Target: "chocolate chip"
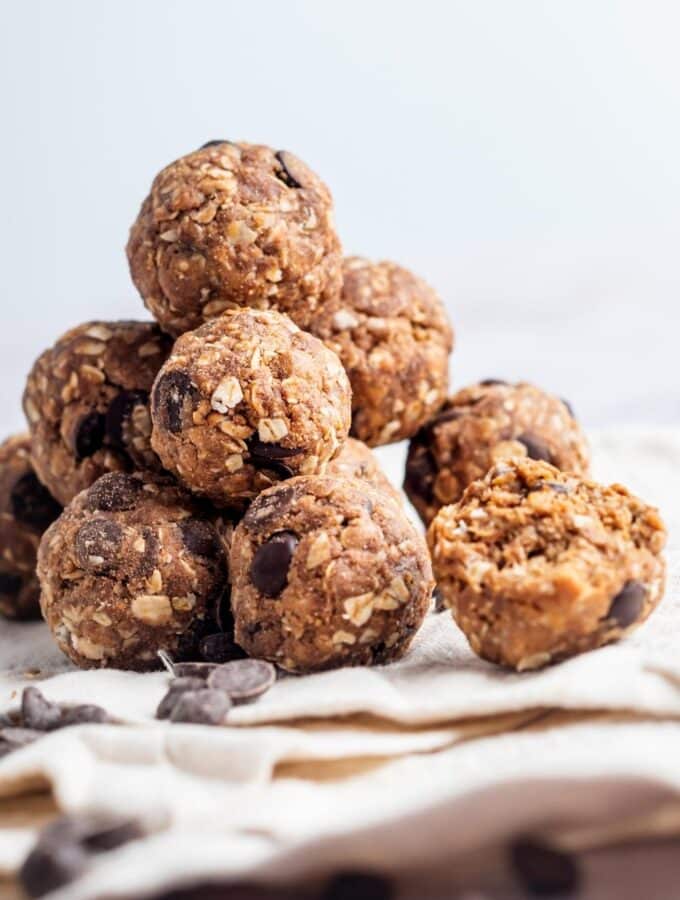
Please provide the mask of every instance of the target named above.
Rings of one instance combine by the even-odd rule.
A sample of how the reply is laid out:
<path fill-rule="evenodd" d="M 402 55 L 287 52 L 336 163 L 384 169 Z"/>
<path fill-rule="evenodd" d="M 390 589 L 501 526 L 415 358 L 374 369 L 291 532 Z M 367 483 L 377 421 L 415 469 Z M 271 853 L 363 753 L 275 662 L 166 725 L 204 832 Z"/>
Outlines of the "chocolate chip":
<path fill-rule="evenodd" d="M 115 849 L 127 843 L 145 837 L 145 831 L 137 820 L 126 818 L 102 820 L 93 819 L 91 823 L 86 823 L 85 829 L 86 833 L 82 839 L 82 846 L 87 850 L 94 853 L 107 852 Z"/>
<path fill-rule="evenodd" d="M 556 493 L 563 494 L 567 494 L 571 492 L 568 486 L 554 481 L 546 481 L 540 479 L 528 487 L 530 492 L 541 490 L 546 487 Z"/>
<path fill-rule="evenodd" d="M 231 705 L 230 697 L 225 692 L 206 688 L 195 691 L 189 691 L 181 694 L 171 713 L 170 718 L 171 722 L 193 723 L 197 724 L 216 725 L 222 724 Z"/>
<path fill-rule="evenodd" d="M 134 476 L 118 472 L 104 474 L 89 488 L 86 498 L 86 507 L 91 511 L 120 511 L 129 509 L 135 505 L 139 498 L 143 487 L 142 482 Z"/>
<path fill-rule="evenodd" d="M 161 376 L 156 382 L 153 389 L 153 410 L 155 415 L 166 430 L 174 434 L 179 433 L 185 427 L 191 424 L 195 401 L 199 393 L 188 374 L 180 370 L 172 370 Z"/>
<path fill-rule="evenodd" d="M 222 144 L 230 144 L 234 142 L 226 140 L 214 139 L 216 140 L 211 140 L 203 144 L 199 149 L 203 149 L 208 148 L 214 146 L 218 146 Z"/>
<path fill-rule="evenodd" d="M 50 893 L 76 880 L 84 871 L 88 862 L 86 852 L 77 842 L 52 840 L 46 842 L 41 839 L 28 856 L 22 865 L 18 875 L 19 880 L 28 897 L 37 898 Z"/>
<path fill-rule="evenodd" d="M 624 585 L 622 589 L 614 598 L 606 618 L 614 620 L 620 628 L 625 628 L 637 621 L 643 609 L 647 590 L 644 584 L 635 580 L 629 580 Z"/>
<path fill-rule="evenodd" d="M 284 486 L 258 496 L 248 509 L 242 521 L 247 528 L 254 531 L 264 530 L 269 522 L 282 516 L 293 504 L 296 498 L 296 492 L 292 487 Z"/>
<path fill-rule="evenodd" d="M 78 460 L 82 460 L 92 455 L 102 448 L 106 432 L 105 419 L 103 414 L 93 410 L 78 420 L 72 433 L 70 444 Z"/>
<path fill-rule="evenodd" d="M 256 436 L 252 436 L 247 442 L 250 461 L 257 468 L 270 470 L 284 480 L 293 476 L 294 472 L 283 460 L 299 455 L 303 452 L 302 448 L 287 448 L 275 442 L 263 442 Z"/>
<path fill-rule="evenodd" d="M 508 383 L 507 381 L 493 378 L 487 378 L 479 382 L 479 385 L 484 386 L 507 385 Z"/>
<path fill-rule="evenodd" d="M 146 406 L 148 402 L 148 393 L 138 390 L 122 390 L 112 401 L 107 411 L 105 421 L 106 434 L 111 445 L 121 450 L 127 450 L 129 438 L 126 432 L 136 406 Z"/>
<path fill-rule="evenodd" d="M 209 635 L 202 638 L 199 645 L 199 651 L 201 656 L 206 662 L 218 664 L 225 663 L 229 661 L 243 659 L 246 655 L 242 648 L 235 642 L 230 634 L 222 632 Z"/>
<path fill-rule="evenodd" d="M 444 601 L 444 597 L 442 592 L 439 587 L 435 587 L 433 591 L 433 598 L 434 608 L 435 612 L 439 613 L 443 611 L 447 608 Z"/>
<path fill-rule="evenodd" d="M 196 691 L 205 688 L 205 679 L 197 677 L 181 677 L 173 679 L 170 684 L 169 689 L 158 705 L 156 712 L 156 718 L 161 719 L 169 718 L 181 694 L 190 691 Z"/>
<path fill-rule="evenodd" d="M 525 446 L 528 458 L 535 460 L 543 460 L 552 463 L 552 454 L 547 444 L 539 437 L 530 433 L 523 433 L 513 439 Z"/>
<path fill-rule="evenodd" d="M 18 479 L 13 488 L 10 495 L 10 503 L 12 514 L 17 521 L 35 529 L 41 533 L 61 514 L 61 507 L 41 483 L 33 472 L 28 472 Z"/>
<path fill-rule="evenodd" d="M 217 667 L 207 680 L 208 687 L 227 692 L 234 703 L 242 703 L 255 699 L 267 691 L 276 682 L 276 670 L 272 664 L 265 661 L 253 659 L 244 659 L 226 663 Z"/>
<path fill-rule="evenodd" d="M 274 534 L 256 549 L 250 569 L 250 578 L 255 588 L 267 597 L 277 597 L 287 584 L 289 568 L 299 539 L 292 531 L 282 531 Z"/>
<path fill-rule="evenodd" d="M 26 728 L 41 731 L 48 731 L 60 726 L 62 719 L 62 710 L 58 705 L 47 700 L 39 689 L 29 686 L 22 692 L 21 711 L 22 724 Z"/>
<path fill-rule="evenodd" d="M 62 707 L 62 712 L 61 727 L 65 727 L 86 724 L 106 724 L 113 723 L 114 719 L 100 706 L 93 704 L 80 704 L 76 705 Z"/>
<path fill-rule="evenodd" d="M 409 496 L 422 499 L 427 505 L 434 500 L 434 482 L 437 472 L 437 467 L 433 455 L 425 445 L 419 445 L 414 442 L 410 448 L 406 463 L 404 483 L 404 489 Z"/>
<path fill-rule="evenodd" d="M 276 177 L 289 187 L 293 189 L 303 188 L 303 186 L 291 172 L 291 168 L 295 168 L 295 160 L 287 151 L 279 151 L 274 155 L 282 168 L 275 170 Z"/>
<path fill-rule="evenodd" d="M 564 398 L 560 398 L 562 403 L 567 410 L 572 419 L 576 418 L 573 406 Z"/>
<path fill-rule="evenodd" d="M 394 886 L 386 877 L 377 874 L 357 872 L 343 872 L 334 876 L 327 885 L 322 894 L 322 900 L 391 900 L 395 894 Z"/>
<path fill-rule="evenodd" d="M 23 584 L 23 579 L 18 574 L 5 572 L 0 571 L 0 594 L 12 597 L 16 596 L 22 588 Z"/>
<path fill-rule="evenodd" d="M 180 662 L 174 664 L 174 673 L 177 679 L 192 678 L 201 678 L 204 682 L 217 666 L 217 664 L 202 662 Z"/>
<path fill-rule="evenodd" d="M 524 888 L 531 896 L 542 897 L 554 897 L 566 895 L 576 890 L 580 882 L 580 872 L 577 862 L 570 856 L 537 841 L 529 839 L 519 839 L 510 846 L 510 859 L 513 870 Z"/>
<path fill-rule="evenodd" d="M 4 727 L 0 729 L 0 743 L 13 750 L 22 748 L 32 743 L 36 740 L 43 736 L 43 732 L 35 729 L 18 726 Z"/>
<path fill-rule="evenodd" d="M 194 518 L 183 519 L 179 524 L 184 545 L 190 553 L 210 559 L 218 557 L 222 552 L 221 544 L 214 526 L 209 522 Z"/>
<path fill-rule="evenodd" d="M 99 517 L 95 517 L 87 521 L 81 526 L 76 534 L 74 543 L 76 556 L 79 566 L 86 570 L 101 570 L 108 567 L 117 557 L 122 542 L 123 534 L 122 529 L 116 522 Z"/>

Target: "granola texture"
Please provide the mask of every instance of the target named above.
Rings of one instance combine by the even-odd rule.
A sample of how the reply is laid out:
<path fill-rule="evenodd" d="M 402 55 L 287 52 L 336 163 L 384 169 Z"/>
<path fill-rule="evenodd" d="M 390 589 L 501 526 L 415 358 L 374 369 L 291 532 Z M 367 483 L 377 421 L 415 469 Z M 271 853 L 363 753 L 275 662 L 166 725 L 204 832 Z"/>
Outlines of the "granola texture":
<path fill-rule="evenodd" d="M 386 444 L 410 437 L 433 416 L 445 400 L 448 387 L 448 358 L 453 346 L 453 333 L 440 298 L 430 286 L 407 270 L 391 262 L 372 263 L 356 256 L 344 259 L 342 293 L 337 301 L 321 305 L 308 328 L 323 340 L 340 358 L 349 376 L 353 394 L 352 434 L 371 446 Z"/>
<path fill-rule="evenodd" d="M 156 380 L 152 394 L 152 444 L 166 468 L 171 471 L 193 492 L 209 498 L 218 505 L 240 507 L 276 481 L 295 475 L 321 473 L 346 439 L 350 423 L 350 386 L 338 358 L 315 337 L 299 330 L 288 317 L 277 312 L 242 309 L 228 312 L 179 338 Z"/>
<path fill-rule="evenodd" d="M 61 650 L 82 669 L 108 667 L 138 670 L 158 668 L 157 650 L 164 649 L 175 659 L 196 658 L 199 637 L 216 629 L 214 625 L 227 583 L 227 564 L 223 541 L 206 506 L 193 499 L 167 477 L 109 473 L 78 495 L 42 537 L 38 557 L 42 612 Z"/>
<path fill-rule="evenodd" d="M 476 655 L 520 671 L 534 669 L 601 646 L 625 636 L 647 618 L 662 598 L 665 581 L 665 563 L 661 555 L 667 533 L 657 511 L 619 485 L 605 486 L 563 472 L 545 462 L 517 458 L 495 465 L 484 478 L 469 485 L 458 503 L 442 508 L 428 530 L 428 540 L 439 591 Z"/>
<path fill-rule="evenodd" d="M 366 444 L 354 438 L 349 437 L 342 446 L 339 453 L 329 464 L 326 470 L 327 475 L 344 478 L 353 478 L 367 483 L 376 489 L 386 494 L 401 504 L 403 502 L 401 492 L 395 488 L 380 466 L 374 454 Z"/>
<path fill-rule="evenodd" d="M 294 154 L 259 145 L 226 141 L 212 141 L 167 166 L 157 175 L 130 233 L 127 251 L 131 274 L 144 302 L 166 332 L 177 336 L 237 306 L 272 307 L 287 313 L 303 328 L 319 304 L 338 295 L 341 283 L 341 246 L 334 226 L 332 197 L 326 185 Z"/>
<path fill-rule="evenodd" d="M 424 541 L 396 503 L 384 494 L 360 482 L 329 476 L 310 476 L 291 479 L 264 492 L 255 500 L 235 530 L 230 556 L 235 639 L 250 655 L 270 660 L 289 671 L 303 673 L 343 666 L 386 663 L 405 654 L 429 607 L 433 584 L 430 561 Z"/>
<path fill-rule="evenodd" d="M 35 570 L 37 550 L 42 533 L 61 512 L 61 507 L 37 479 L 30 459 L 30 438 L 26 433 L 7 438 L 0 446 L 0 614 L 12 619 L 40 618 L 39 585 Z"/>
<path fill-rule="evenodd" d="M 457 501 L 468 484 L 482 477 L 493 464 L 506 458 L 521 457 L 545 460 L 563 470 L 582 475 L 588 475 L 590 458 L 587 440 L 568 403 L 528 383 L 510 384 L 502 381 L 488 380 L 462 389 L 450 397 L 442 409 L 410 442 L 406 465 L 404 490 L 426 525 L 432 520 L 442 506 Z"/>
<path fill-rule="evenodd" d="M 92 321 L 69 330 L 36 361 L 28 377 L 23 403 L 31 434 L 33 463 L 38 477 L 61 504 L 65 505 L 78 493 L 107 472 L 159 468 L 159 462 L 150 445 L 151 426 L 148 397 L 154 378 L 171 347 L 171 340 L 153 323 L 126 321 L 110 322 Z"/>

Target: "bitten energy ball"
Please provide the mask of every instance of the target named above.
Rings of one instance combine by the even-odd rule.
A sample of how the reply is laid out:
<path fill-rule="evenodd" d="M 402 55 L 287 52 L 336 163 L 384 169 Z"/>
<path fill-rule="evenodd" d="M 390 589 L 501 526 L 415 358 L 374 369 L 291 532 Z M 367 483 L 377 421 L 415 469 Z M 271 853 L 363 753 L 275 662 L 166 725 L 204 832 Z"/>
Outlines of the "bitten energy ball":
<path fill-rule="evenodd" d="M 237 306 L 272 307 L 287 313 L 303 328 L 318 304 L 339 294 L 341 279 L 341 247 L 334 227 L 332 199 L 328 188 L 306 165 L 290 153 L 256 145 L 226 141 L 212 141 L 169 165 L 158 174 L 131 230 L 127 251 L 132 277 L 145 302 L 164 330 L 176 336 Z"/>
<path fill-rule="evenodd" d="M 405 654 L 428 609 L 433 585 L 427 546 L 393 499 L 359 482 L 326 476 L 300 477 L 268 489 L 255 500 L 235 530 L 230 556 L 235 639 L 250 655 L 269 660 L 290 671 L 307 672 L 341 666 L 385 663 Z"/>
<path fill-rule="evenodd" d="M 521 670 L 534 669 L 619 639 L 646 619 L 664 595 L 665 565 L 661 554 L 665 541 L 665 529 L 657 511 L 618 485 L 607 487 L 569 475 L 544 462 L 516 458 L 493 467 L 483 480 L 472 482 L 458 503 L 442 508 L 429 528 L 428 537 L 438 588 L 475 653 L 488 660 Z"/>
<path fill-rule="evenodd" d="M 273 311 L 233 310 L 179 338 L 154 385 L 152 399 L 152 444 L 166 468 L 175 473 L 192 492 L 206 496 L 221 506 L 240 506 L 274 482 L 295 475 L 322 472 L 347 436 L 350 422 L 350 387 L 338 358 L 317 339 L 297 328 L 287 317 Z"/>
<path fill-rule="evenodd" d="M 215 630 L 216 609 L 228 582 L 224 548 L 207 509 L 176 486 L 169 478 L 153 480 L 123 473 L 109 473 L 79 495 L 44 535 L 39 550 L 38 572 L 42 590 L 41 609 L 61 650 L 75 663 L 83 668 L 108 667 L 142 670 L 158 667 L 157 650 L 164 649 L 173 659 L 196 658 L 198 642 L 206 631 Z"/>
<path fill-rule="evenodd" d="M 484 475 L 495 462 L 514 456 L 546 461 L 563 470 L 586 476 L 589 469 L 589 449 L 584 435 L 567 402 L 526 383 L 510 384 L 502 381 L 488 380 L 461 390 L 452 396 L 435 418 L 421 429 L 410 443 L 403 488 L 426 525 L 443 505 L 457 501 L 468 484 Z"/>
<path fill-rule="evenodd" d="M 121 321 L 117 322 L 89 322 L 70 330 L 38 358 L 29 375 L 23 401 L 31 432 L 33 464 L 40 479 L 64 506 L 79 492 L 108 471 L 160 468 L 150 445 L 151 425 L 147 398 L 154 379 L 171 346 L 171 340 L 153 323 Z"/>
<path fill-rule="evenodd" d="M 61 512 L 61 508 L 36 477 L 30 460 L 30 440 L 28 435 L 19 435 L 6 439 L 0 446 L 0 613 L 9 618 L 23 619 L 40 617 L 38 580 L 35 573 L 37 549 L 42 533 Z"/>
<path fill-rule="evenodd" d="M 348 438 L 343 445 L 339 453 L 329 464 L 326 471 L 327 475 L 345 478 L 352 478 L 365 482 L 402 504 L 402 495 L 392 484 L 380 466 L 375 456 L 366 444 L 354 438 Z"/>
<path fill-rule="evenodd" d="M 407 270 L 391 262 L 374 263 L 356 257 L 344 259 L 342 295 L 337 302 L 321 305 L 308 329 L 323 339 L 339 356 L 349 376 L 353 393 L 352 434 L 372 447 L 411 437 L 439 408 L 445 400 L 448 386 L 448 357 L 453 345 L 453 335 L 442 302 L 432 288 Z"/>

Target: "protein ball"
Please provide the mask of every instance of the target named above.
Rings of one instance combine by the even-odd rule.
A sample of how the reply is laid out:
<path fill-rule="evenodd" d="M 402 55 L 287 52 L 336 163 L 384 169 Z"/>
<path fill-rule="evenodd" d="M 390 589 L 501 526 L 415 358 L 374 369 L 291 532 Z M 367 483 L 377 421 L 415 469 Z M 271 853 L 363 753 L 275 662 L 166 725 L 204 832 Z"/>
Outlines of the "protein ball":
<path fill-rule="evenodd" d="M 70 330 L 38 358 L 28 377 L 23 402 L 31 433 L 33 463 L 39 478 L 63 505 L 107 472 L 159 468 L 159 463 L 150 446 L 151 425 L 148 404 L 148 395 L 156 375 L 170 349 L 171 341 L 155 324 L 142 322 L 88 322 Z"/>
<path fill-rule="evenodd" d="M 405 492 L 425 523 L 429 523 L 443 505 L 457 501 L 468 484 L 484 475 L 493 464 L 506 458 L 521 457 L 546 461 L 565 471 L 587 476 L 590 462 L 587 441 L 568 404 L 563 400 L 527 383 L 512 384 L 492 379 L 461 389 L 451 397 L 437 416 L 419 431 L 409 445 L 404 484 Z"/>
<path fill-rule="evenodd" d="M 302 673 L 342 666 L 383 663 L 399 658 L 406 652 L 428 609 L 433 585 L 430 562 L 425 543 L 395 502 L 382 493 L 356 481 L 328 476 L 299 477 L 266 490 L 255 500 L 235 530 L 230 556 L 236 641 L 252 656 L 269 660 L 287 670 Z"/>
<path fill-rule="evenodd" d="M 15 619 L 40 618 L 39 585 L 35 570 L 37 550 L 42 533 L 60 514 L 61 508 L 35 475 L 30 457 L 30 438 L 23 434 L 8 438 L 0 446 L 0 613 L 8 618 Z"/>
<path fill-rule="evenodd" d="M 429 528 L 428 539 L 438 588 L 474 652 L 485 659 L 520 670 L 535 669 L 616 640 L 642 623 L 659 603 L 664 591 L 665 565 L 661 553 L 667 536 L 658 512 L 618 485 L 607 487 L 565 473 L 542 461 L 516 458 L 493 467 L 484 478 L 469 485 L 459 503 L 442 508 Z"/>
<path fill-rule="evenodd" d="M 293 154 L 258 145 L 215 140 L 170 164 L 158 174 L 131 230 L 127 252 L 132 277 L 144 301 L 165 331 L 176 336 L 237 306 L 272 307 L 287 313 L 303 327 L 320 302 L 337 297 L 341 283 L 341 246 L 334 227 L 332 197 L 325 184 Z"/>
<path fill-rule="evenodd" d="M 402 504 L 402 494 L 392 484 L 380 466 L 375 456 L 366 444 L 354 438 L 347 438 L 340 451 L 327 467 L 326 474 L 346 478 L 353 478 L 365 482 Z"/>
<path fill-rule="evenodd" d="M 140 670 L 158 668 L 157 650 L 163 649 L 174 659 L 197 655 L 197 645 L 208 621 L 213 621 L 227 582 L 227 566 L 222 542 L 206 507 L 181 490 L 170 478 L 155 478 L 112 472 L 78 495 L 42 538 L 38 559 L 42 612 L 61 650 L 75 663 L 84 668 L 109 667 Z"/>
<path fill-rule="evenodd" d="M 293 475 L 322 472 L 347 436 L 350 422 L 350 386 L 338 359 L 322 342 L 297 328 L 287 317 L 273 311 L 243 309 L 226 314 L 179 338 L 154 384 L 152 398 L 153 446 L 162 461 L 192 492 L 208 497 L 218 505 L 238 507 L 275 482 Z"/>
<path fill-rule="evenodd" d="M 348 374 L 353 392 L 352 434 L 372 446 L 394 442 L 410 437 L 439 409 L 446 397 L 448 385 L 448 358 L 453 346 L 453 334 L 442 302 L 433 289 L 409 271 L 391 262 L 373 263 L 358 257 L 344 259 L 342 295 L 337 302 L 323 304 L 308 328 L 337 353 Z"/>

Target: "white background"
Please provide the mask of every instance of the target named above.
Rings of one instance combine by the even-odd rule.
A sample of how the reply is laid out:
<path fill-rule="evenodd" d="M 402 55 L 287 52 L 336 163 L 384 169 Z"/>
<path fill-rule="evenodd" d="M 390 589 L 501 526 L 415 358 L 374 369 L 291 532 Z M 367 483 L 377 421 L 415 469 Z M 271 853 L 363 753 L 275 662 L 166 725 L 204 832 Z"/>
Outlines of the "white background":
<path fill-rule="evenodd" d="M 429 279 L 446 299 L 459 339 L 451 366 L 455 386 L 484 376 L 526 377 L 568 397 L 588 424 L 680 422 L 677 346 L 680 329 L 680 54 L 680 6 L 673 2 L 470 0 L 466 2 L 319 2 L 224 0 L 117 0 L 113 2 L 25 0 L 0 6 L 0 130 L 0 261 L 2 428 L 20 426 L 19 394 L 32 359 L 64 329 L 87 318 L 147 317 L 129 279 L 123 250 L 128 229 L 156 171 L 172 159 L 212 138 L 259 140 L 297 152 L 328 181 L 336 197 L 338 221 L 346 250 L 401 261 Z"/>

